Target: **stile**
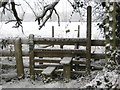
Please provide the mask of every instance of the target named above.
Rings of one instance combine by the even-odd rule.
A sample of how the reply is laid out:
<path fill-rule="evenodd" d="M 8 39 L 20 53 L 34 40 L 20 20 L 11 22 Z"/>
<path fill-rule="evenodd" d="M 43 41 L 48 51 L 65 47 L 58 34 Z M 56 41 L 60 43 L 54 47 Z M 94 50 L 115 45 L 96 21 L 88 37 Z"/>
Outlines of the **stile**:
<path fill-rule="evenodd" d="M 23 64 L 22 51 L 21 39 L 19 38 L 17 38 L 14 43 L 15 52 L 16 64 L 17 72 L 18 78 L 24 78 L 24 68 Z"/>

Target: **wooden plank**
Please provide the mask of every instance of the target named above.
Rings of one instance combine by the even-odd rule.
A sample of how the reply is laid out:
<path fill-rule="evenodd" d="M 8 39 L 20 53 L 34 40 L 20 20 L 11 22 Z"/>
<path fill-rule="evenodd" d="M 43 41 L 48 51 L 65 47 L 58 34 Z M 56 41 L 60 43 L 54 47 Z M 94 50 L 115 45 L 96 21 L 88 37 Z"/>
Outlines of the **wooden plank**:
<path fill-rule="evenodd" d="M 62 60 L 56 60 L 58 59 L 54 60 L 56 59 L 35 59 L 34 62 L 45 63 L 58 63 Z"/>
<path fill-rule="evenodd" d="M 72 61 L 72 57 L 64 57 L 60 62 L 60 64 L 70 64 Z"/>
<path fill-rule="evenodd" d="M 16 61 L 16 65 L 18 78 L 24 78 L 24 69 L 22 55 L 22 50 L 21 39 L 19 38 L 17 38 L 14 43 L 15 55 Z"/>
<path fill-rule="evenodd" d="M 86 51 L 85 50 L 71 49 L 34 49 L 35 55 L 37 57 L 74 57 L 76 55 L 85 54 Z"/>
<path fill-rule="evenodd" d="M 81 54 L 79 53 L 84 54 L 87 52 L 85 50 L 71 49 L 49 49 L 43 48 L 45 49 L 34 49 L 34 52 L 37 53 L 67 53 L 65 54 L 69 53 L 76 54 Z"/>
<path fill-rule="evenodd" d="M 48 67 L 41 72 L 41 73 L 45 75 L 51 75 L 56 68 L 57 67 Z"/>
<path fill-rule="evenodd" d="M 64 67 L 60 64 L 52 64 L 48 63 L 50 64 L 43 64 L 35 65 L 35 68 L 42 68 L 40 69 L 48 67 L 55 67 L 60 68 Z"/>
<path fill-rule="evenodd" d="M 35 38 L 34 40 L 35 44 L 48 44 L 61 45 L 62 44 L 67 45 L 74 45 L 76 43 L 80 43 L 81 45 L 85 45 L 83 44 L 86 43 L 86 39 L 82 38 L 84 39 L 72 38 Z M 61 42 L 62 42 L 63 43 L 61 43 Z"/>

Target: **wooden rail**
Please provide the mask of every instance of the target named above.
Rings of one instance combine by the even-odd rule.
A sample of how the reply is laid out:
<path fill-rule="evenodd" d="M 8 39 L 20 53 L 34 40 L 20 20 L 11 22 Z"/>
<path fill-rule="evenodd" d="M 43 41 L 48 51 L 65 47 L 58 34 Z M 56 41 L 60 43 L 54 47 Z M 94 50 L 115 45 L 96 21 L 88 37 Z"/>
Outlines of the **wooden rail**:
<path fill-rule="evenodd" d="M 75 45 L 73 44 L 77 43 L 81 46 L 86 46 L 87 39 L 83 38 L 84 39 L 80 38 L 34 38 L 34 44 L 47 44 L 51 45 L 49 44 L 53 45 L 51 44 L 58 45 Z M 91 40 L 91 46 L 105 46 L 105 40 Z M 28 38 L 21 38 L 21 44 L 25 44 L 29 45 L 29 43 L 30 43 Z M 8 39 L 6 40 L 7 44 L 14 44 L 15 39 Z M 0 42 L 1 45 L 3 43 L 1 42 Z"/>

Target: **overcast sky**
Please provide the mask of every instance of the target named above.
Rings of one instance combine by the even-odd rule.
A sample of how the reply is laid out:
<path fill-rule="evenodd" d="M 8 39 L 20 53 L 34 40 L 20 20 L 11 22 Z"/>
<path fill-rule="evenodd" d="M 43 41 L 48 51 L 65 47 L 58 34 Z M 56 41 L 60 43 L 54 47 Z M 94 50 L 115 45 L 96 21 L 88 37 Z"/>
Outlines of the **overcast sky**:
<path fill-rule="evenodd" d="M 63 12 L 64 10 L 66 13 L 67 11 L 71 11 L 72 10 L 72 7 L 70 5 L 67 0 L 60 0 L 60 2 L 58 3 L 58 5 L 55 7 L 57 11 L 59 11 L 59 12 Z M 32 11 L 30 9 L 29 6 L 24 2 L 24 0 L 14 0 L 17 1 L 18 3 L 22 3 L 22 6 L 24 11 L 25 10 L 27 13 L 31 13 Z M 37 2 L 37 0 L 26 0 L 27 2 L 29 2 L 30 5 L 31 5 L 32 7 L 35 7 L 35 4 L 34 4 L 35 2 Z M 45 3 L 49 4 L 50 3 L 56 0 L 44 0 L 45 1 Z M 42 1 L 42 0 L 39 0 L 39 1 Z M 34 3 L 33 2 L 34 2 Z"/>

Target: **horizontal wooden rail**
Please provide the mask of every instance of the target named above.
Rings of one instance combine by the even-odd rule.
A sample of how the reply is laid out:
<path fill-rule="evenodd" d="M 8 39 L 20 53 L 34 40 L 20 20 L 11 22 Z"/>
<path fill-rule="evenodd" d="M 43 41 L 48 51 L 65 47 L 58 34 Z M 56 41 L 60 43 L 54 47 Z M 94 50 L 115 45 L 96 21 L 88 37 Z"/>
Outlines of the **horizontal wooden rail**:
<path fill-rule="evenodd" d="M 2 50 L 4 51 L 0 51 L 0 57 L 5 57 L 10 56 L 11 57 L 15 56 L 15 51 L 10 51 Z M 29 54 L 29 51 L 23 51 L 22 54 L 22 56 L 27 56 L 28 58 Z"/>
<path fill-rule="evenodd" d="M 39 68 L 43 69 L 49 66 L 54 67 L 60 68 L 64 67 L 60 64 L 38 64 L 40 65 L 35 65 L 34 69 L 35 67 L 35 69 Z"/>
<path fill-rule="evenodd" d="M 58 54 L 63 53 L 70 53 L 75 54 L 73 53 L 78 54 L 85 54 L 87 52 L 85 50 L 73 49 L 48 49 L 44 48 L 46 49 L 35 49 L 33 50 L 35 54 L 36 53 L 60 53 Z"/>
<path fill-rule="evenodd" d="M 34 56 L 37 57 L 75 57 L 77 55 L 83 55 L 84 54 L 85 56 L 86 52 L 87 51 L 81 50 L 75 49 L 77 50 L 71 49 L 34 49 Z"/>
<path fill-rule="evenodd" d="M 84 39 L 78 38 L 34 38 L 34 43 L 37 44 L 42 44 L 57 45 L 75 45 L 73 44 L 77 43 L 82 46 L 86 46 L 86 43 L 87 39 L 82 38 Z M 105 40 L 91 40 L 92 44 L 92 46 L 104 46 L 105 44 L 105 42 L 104 44 Z M 22 44 L 29 44 L 30 42 L 29 43 L 29 39 L 25 38 L 22 38 L 21 41 Z M 5 39 L 7 44 L 13 44 L 15 40 L 16 39 Z M 3 43 L 1 42 L 0 42 L 1 45 Z"/>
<path fill-rule="evenodd" d="M 60 63 L 61 60 L 59 59 L 35 59 L 34 62 L 45 63 Z M 72 64 L 86 64 L 86 61 L 73 60 L 72 59 Z"/>
<path fill-rule="evenodd" d="M 53 59 L 35 59 L 34 62 L 45 63 L 58 63 L 62 60 L 56 60 L 58 59 L 54 60 L 56 59 L 51 60 Z"/>
<path fill-rule="evenodd" d="M 51 44 L 58 45 L 62 45 L 60 44 L 65 45 L 75 45 L 73 44 L 77 43 L 82 46 L 86 46 L 86 43 L 87 39 L 83 38 L 84 39 L 80 38 L 34 38 L 35 45 L 36 44 L 49 44 L 53 45 Z M 91 45 L 94 46 L 105 46 L 105 40 L 91 40 Z M 27 38 L 21 38 L 21 43 L 24 44 L 29 44 L 29 39 Z M 5 40 L 7 44 L 13 44 L 15 40 L 16 39 L 2 39 Z M 116 42 L 118 45 L 120 41 L 117 39 Z M 1 42 L 0 42 L 1 45 L 3 43 Z"/>
<path fill-rule="evenodd" d="M 51 57 L 60 57 L 67 56 L 65 57 L 69 56 L 73 56 L 73 57 L 77 55 L 72 53 L 70 54 L 60 54 L 59 52 L 59 55 L 55 53 L 54 54 L 50 53 L 48 54 L 44 53 L 38 54 L 40 53 L 36 53 L 35 56 L 40 57 L 42 56 L 45 57 L 43 56 L 48 57 L 46 56 Z M 15 56 L 15 52 L 13 51 L 0 51 L 0 57 L 7 57 L 7 56 L 11 57 Z M 91 58 L 94 59 L 105 59 L 105 54 L 99 53 L 93 53 L 95 54 L 91 53 Z M 23 51 L 22 54 L 24 57 L 28 57 L 29 55 L 29 51 Z M 86 58 L 85 53 L 81 53 L 83 54 L 79 53 L 77 54 L 81 57 L 79 58 Z"/>

